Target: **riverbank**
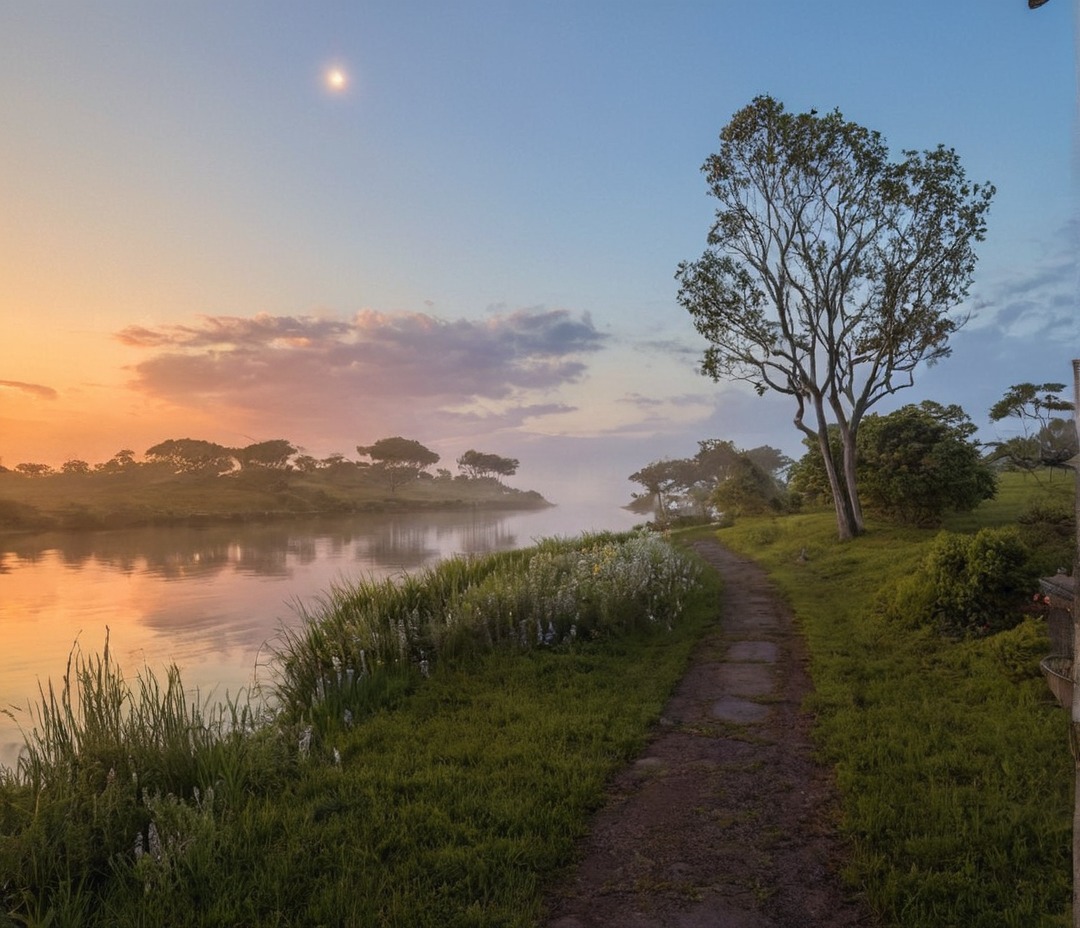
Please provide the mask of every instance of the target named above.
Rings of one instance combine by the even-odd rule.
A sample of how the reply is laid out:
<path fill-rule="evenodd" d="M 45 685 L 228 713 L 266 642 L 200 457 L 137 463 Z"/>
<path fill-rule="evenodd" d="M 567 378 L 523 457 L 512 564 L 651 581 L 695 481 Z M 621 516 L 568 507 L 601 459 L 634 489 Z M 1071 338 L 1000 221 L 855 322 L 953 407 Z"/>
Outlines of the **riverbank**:
<path fill-rule="evenodd" d="M 277 714 L 266 721 L 237 704 L 209 716 L 188 704 L 178 678 L 126 686 L 105 657 L 73 661 L 66 682 L 44 704 L 38 738 L 16 777 L 0 777 L 0 910 L 21 922 L 119 926 L 223 924 L 440 926 L 455 924 L 520 926 L 534 924 L 540 910 L 539 880 L 566 863 L 611 774 L 637 753 L 703 628 L 715 618 L 716 584 L 657 537 L 601 535 L 475 560 L 446 562 L 428 575 L 342 591 L 310 625 L 282 646 Z"/>
<path fill-rule="evenodd" d="M 391 489 L 375 475 L 354 466 L 308 473 L 278 469 L 258 469 L 221 475 L 175 474 L 161 468 L 143 467 L 120 473 L 60 474 L 34 478 L 11 472 L 0 473 L 0 532 L 72 531 L 259 522 L 359 513 L 424 512 L 478 509 L 494 511 L 543 508 L 553 505 L 537 492 L 509 487 L 494 478 L 432 477 L 425 475 Z"/>

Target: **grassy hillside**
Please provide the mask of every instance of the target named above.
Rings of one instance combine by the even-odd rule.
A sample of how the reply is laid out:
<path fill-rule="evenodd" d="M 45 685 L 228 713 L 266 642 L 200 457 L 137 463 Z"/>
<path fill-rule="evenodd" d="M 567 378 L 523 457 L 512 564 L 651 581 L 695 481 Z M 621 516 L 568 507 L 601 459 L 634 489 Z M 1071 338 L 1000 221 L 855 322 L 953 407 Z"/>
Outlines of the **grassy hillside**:
<path fill-rule="evenodd" d="M 547 505 L 537 493 L 509 488 L 493 479 L 432 478 L 425 475 L 391 491 L 386 482 L 362 467 L 344 466 L 306 473 L 279 469 L 251 469 L 221 476 L 172 473 L 166 468 L 143 465 L 121 473 L 57 474 L 31 478 L 14 472 L 0 472 L 0 530 L 26 530 L 137 527 L 213 520 L 279 518 L 300 515 L 400 509 L 445 508 L 471 506 L 526 508 Z"/>
<path fill-rule="evenodd" d="M 815 692 L 812 703 L 823 758 L 834 765 L 843 799 L 843 826 L 854 851 L 847 876 L 866 890 L 889 924 L 912 928 L 1068 926 L 1073 766 L 1070 758 L 1067 713 L 1055 704 L 1037 664 L 1050 651 L 1044 620 L 1030 617 L 1008 632 L 951 639 L 895 609 L 898 585 L 916 574 L 938 532 L 896 528 L 873 522 L 864 538 L 837 543 L 832 511 L 777 518 L 746 519 L 717 533 L 719 540 L 763 563 L 791 601 L 809 645 Z M 1072 480 L 1056 479 L 1054 485 L 1007 474 L 996 499 L 946 525 L 946 531 L 972 532 L 980 528 L 1017 526 L 1035 553 L 1030 567 L 1035 574 L 1072 562 L 1068 532 L 1055 517 L 1073 508 Z"/>

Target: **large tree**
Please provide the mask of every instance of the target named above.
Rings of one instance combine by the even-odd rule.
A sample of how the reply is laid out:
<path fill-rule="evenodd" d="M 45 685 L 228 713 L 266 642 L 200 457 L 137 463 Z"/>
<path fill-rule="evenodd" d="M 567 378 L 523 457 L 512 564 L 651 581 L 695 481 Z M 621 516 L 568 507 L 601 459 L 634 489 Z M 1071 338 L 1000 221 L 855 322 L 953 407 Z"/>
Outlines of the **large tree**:
<path fill-rule="evenodd" d="M 289 457 L 297 453 L 298 449 L 285 439 L 276 439 L 251 444 L 243 448 L 231 449 L 231 453 L 239 463 L 242 469 L 258 468 L 283 469 L 287 466 Z"/>
<path fill-rule="evenodd" d="M 372 446 L 357 446 L 357 451 L 360 455 L 370 457 L 378 469 L 386 475 L 391 491 L 395 492 L 397 487 L 404 482 L 415 479 L 421 471 L 439 461 L 441 457 L 417 441 L 395 436 L 378 440 Z"/>
<path fill-rule="evenodd" d="M 232 450 L 215 443 L 199 439 L 184 438 L 166 440 L 146 450 L 145 457 L 153 462 L 166 464 L 177 473 L 198 474 L 218 474 L 234 468 Z"/>
<path fill-rule="evenodd" d="M 1010 467 L 1035 474 L 1039 468 L 1062 466 L 1077 453 L 1077 434 L 1070 420 L 1053 414 L 1074 410 L 1074 404 L 1062 395 L 1066 384 L 1053 382 L 1039 384 L 1024 383 L 1011 386 L 1000 400 L 989 410 L 990 421 L 1017 420 L 1021 432 L 1008 439 L 989 443 L 992 450 L 992 460 L 1003 463 Z"/>
<path fill-rule="evenodd" d="M 485 477 L 514 476 L 520 464 L 518 459 L 505 457 L 492 453 L 480 452 L 470 448 L 460 456 L 456 462 L 460 471 L 470 478 L 477 479 Z"/>
<path fill-rule="evenodd" d="M 692 315 L 696 328 L 709 342 L 700 368 L 706 376 L 747 381 L 761 394 L 772 391 L 793 397 L 796 425 L 819 449 L 829 478 L 841 538 L 851 538 L 864 528 L 856 475 L 857 431 L 865 413 L 879 400 L 911 384 L 918 364 L 935 362 L 949 355 L 948 339 L 965 321 L 951 313 L 967 294 L 975 264 L 974 243 L 983 239 L 993 186 L 968 183 L 956 152 L 941 146 L 924 152 L 906 151 L 893 163 L 881 134 L 845 120 L 840 112 L 792 114 L 770 96 L 761 96 L 737 113 L 722 131 L 720 149 L 703 164 L 710 193 L 719 203 L 702 258 L 678 266 L 679 301 Z M 841 450 L 839 467 L 829 453 L 829 425 L 838 430 Z"/>

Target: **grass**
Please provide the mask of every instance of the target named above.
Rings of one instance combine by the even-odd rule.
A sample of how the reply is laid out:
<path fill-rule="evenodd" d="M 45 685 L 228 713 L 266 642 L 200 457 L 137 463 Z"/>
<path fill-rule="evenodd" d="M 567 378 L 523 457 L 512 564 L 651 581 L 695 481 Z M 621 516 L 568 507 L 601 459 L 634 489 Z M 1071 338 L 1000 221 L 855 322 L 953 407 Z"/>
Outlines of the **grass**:
<path fill-rule="evenodd" d="M 537 493 L 508 488 L 492 478 L 472 479 L 419 478 L 390 491 L 388 484 L 361 467 L 351 466 L 323 469 L 310 473 L 280 469 L 255 469 L 220 476 L 172 473 L 167 467 L 143 464 L 119 473 L 62 474 L 28 477 L 13 471 L 0 472 L 0 530 L 38 531 L 119 528 L 224 521 L 244 521 L 330 513 L 455 508 L 474 506 L 497 508 L 533 508 L 547 504 Z"/>
<path fill-rule="evenodd" d="M 394 587 L 379 585 L 332 591 L 304 634 L 283 640 L 275 719 L 260 724 L 241 706 L 210 713 L 182 700 L 178 676 L 159 686 L 151 677 L 129 689 L 108 658 L 74 656 L 60 692 L 45 691 L 29 760 L 0 780 L 0 912 L 19 925 L 235 925 L 524 926 L 536 923 L 544 883 L 567 864 L 610 775 L 636 754 L 683 670 L 692 646 L 715 616 L 716 582 L 655 538 L 596 536 L 442 567 Z M 467 634 L 436 640 L 447 626 L 448 604 Z"/>
<path fill-rule="evenodd" d="M 23 768 L 0 779 L 0 912 L 18 925 L 229 925 L 528 926 L 536 924 L 544 884 L 565 868 L 609 777 L 640 749 L 702 631 L 715 617 L 716 591 L 709 573 L 692 592 L 681 559 L 633 539 L 603 536 L 449 565 L 405 583 L 333 590 L 302 633 L 282 640 L 277 715 L 259 726 L 245 706 L 211 712 L 179 698 L 179 678 L 127 688 L 107 659 L 74 657 L 61 690 L 43 692 L 37 750 Z M 743 520 L 716 536 L 764 563 L 791 602 L 809 646 L 820 754 L 835 769 L 850 854 L 846 874 L 890 925 L 911 928 L 1069 925 L 1071 798 L 1068 716 L 1054 704 L 1037 666 L 1049 643 L 1037 618 L 997 635 L 952 640 L 886 609 L 897 583 L 917 570 L 936 532 L 871 524 L 865 537 L 840 545 L 831 512 Z M 945 526 L 953 532 L 1018 524 L 1046 567 L 1064 558 L 1060 523 L 1049 515 L 1072 507 L 1072 486 L 1007 479 L 995 500 Z"/>
<path fill-rule="evenodd" d="M 815 694 L 811 701 L 822 758 L 834 766 L 843 801 L 843 827 L 853 850 L 846 876 L 864 891 L 888 924 L 913 928 L 952 926 L 1062 926 L 1070 924 L 1069 913 L 1073 765 L 1069 753 L 1068 714 L 1058 708 L 1038 670 L 1038 660 L 1050 651 L 1044 623 L 1030 618 L 1008 633 L 949 641 L 932 629 L 888 617 L 886 604 L 895 583 L 916 570 L 936 532 L 870 524 L 867 534 L 853 542 L 837 543 L 833 514 L 822 512 L 775 519 L 747 519 L 717 534 L 722 542 L 763 562 L 792 604 L 810 649 Z M 954 532 L 1015 524 L 1033 509 L 1071 509 L 1073 487 L 1064 480 L 1049 486 L 1009 476 L 996 499 L 945 526 Z"/>

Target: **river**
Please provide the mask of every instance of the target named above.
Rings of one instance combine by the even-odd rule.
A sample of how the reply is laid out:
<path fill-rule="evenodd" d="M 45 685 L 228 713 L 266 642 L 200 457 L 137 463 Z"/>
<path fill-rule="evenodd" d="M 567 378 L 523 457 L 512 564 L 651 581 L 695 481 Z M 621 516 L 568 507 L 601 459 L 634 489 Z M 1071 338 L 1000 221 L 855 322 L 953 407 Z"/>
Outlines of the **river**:
<path fill-rule="evenodd" d="M 0 654 L 0 710 L 8 709 L 15 718 L 0 713 L 0 763 L 13 765 L 23 741 L 18 726 L 30 727 L 29 703 L 37 703 L 39 685 L 59 684 L 75 643 L 86 653 L 100 653 L 108 636 L 110 652 L 131 681 L 145 667 L 164 677 L 163 668 L 175 662 L 193 699 L 214 699 L 269 682 L 269 649 L 282 626 L 300 622 L 299 605 L 316 606 L 322 592 L 349 578 L 390 576 L 430 566 L 441 559 L 460 554 L 476 555 L 526 546 L 541 537 L 577 535 L 590 530 L 631 528 L 640 518 L 614 506 L 575 505 L 520 512 L 457 512 L 369 515 L 277 523 L 0 537 L 0 624 L 4 642 Z"/>

